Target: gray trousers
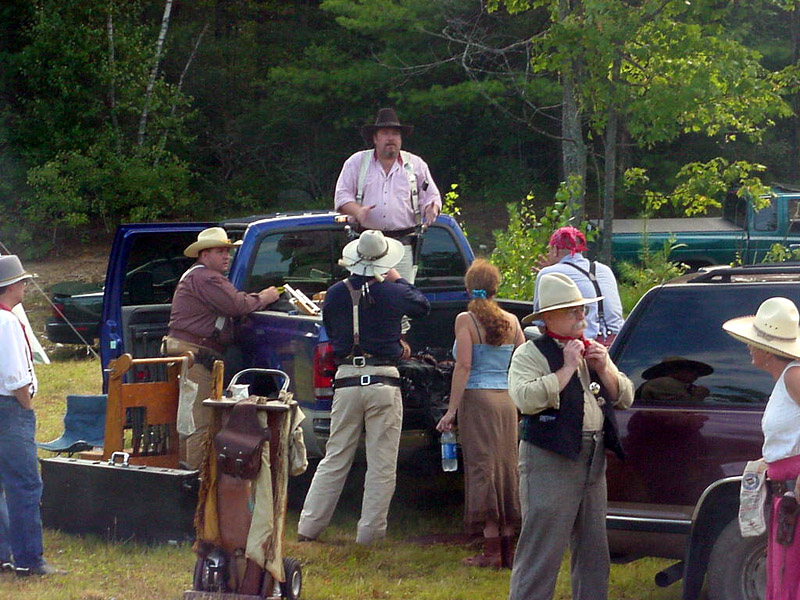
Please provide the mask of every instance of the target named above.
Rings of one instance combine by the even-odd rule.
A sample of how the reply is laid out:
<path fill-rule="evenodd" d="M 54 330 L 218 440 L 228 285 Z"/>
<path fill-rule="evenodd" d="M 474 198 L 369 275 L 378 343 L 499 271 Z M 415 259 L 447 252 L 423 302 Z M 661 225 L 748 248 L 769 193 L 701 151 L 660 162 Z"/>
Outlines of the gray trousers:
<path fill-rule="evenodd" d="M 605 458 L 601 432 L 592 436 L 584 433 L 580 455 L 577 460 L 572 460 L 524 441 L 520 442 L 519 458 L 522 523 L 510 585 L 510 600 L 551 600 L 554 595 L 557 577 L 564 553 L 569 547 L 571 558 L 572 600 L 607 600 L 610 560 L 606 532 L 607 489 L 605 475 Z"/>

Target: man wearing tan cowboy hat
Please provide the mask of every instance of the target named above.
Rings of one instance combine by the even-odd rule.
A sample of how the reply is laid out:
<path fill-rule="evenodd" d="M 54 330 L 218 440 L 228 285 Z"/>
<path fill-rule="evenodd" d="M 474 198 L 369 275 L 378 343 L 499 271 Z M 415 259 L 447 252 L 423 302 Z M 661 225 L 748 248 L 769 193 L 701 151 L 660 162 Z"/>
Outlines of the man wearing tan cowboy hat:
<path fill-rule="evenodd" d="M 196 258 L 197 262 L 184 273 L 176 288 L 171 307 L 168 335 L 165 339 L 164 354 L 174 356 L 191 350 L 196 360 L 188 373 L 188 379 L 198 386 L 191 412 L 193 419 L 192 433 L 181 433 L 181 453 L 189 468 L 198 468 L 203 457 L 202 442 L 209 423 L 211 410 L 201 404 L 211 394 L 211 366 L 215 359 L 222 359 L 226 348 L 233 340 L 230 319 L 243 316 L 264 308 L 278 299 L 279 295 L 275 287 L 266 288 L 257 293 L 247 293 L 237 290 L 226 277 L 231 249 L 242 243 L 229 241 L 226 231 L 219 227 L 211 227 L 200 232 L 196 241 L 188 246 L 184 252 L 187 257 Z"/>
<path fill-rule="evenodd" d="M 37 389 L 37 381 L 33 365 L 33 354 L 21 322 L 12 312 L 13 308 L 22 302 L 28 281 L 33 275 L 25 271 L 18 257 L 14 255 L 0 256 L 0 340 L 3 350 L 0 354 L 0 569 L 7 570 L 13 568 L 11 560 L 12 553 L 18 576 L 64 573 L 47 564 L 43 558 L 42 526 L 39 508 L 43 484 L 39 475 L 35 439 L 36 421 L 33 406 L 33 399 Z"/>
<path fill-rule="evenodd" d="M 323 309 L 323 321 L 337 361 L 331 417 L 331 431 L 325 455 L 318 467 L 307 495 L 298 526 L 298 540 L 315 541 L 330 521 L 354 457 L 362 431 L 366 429 L 366 450 L 367 466 L 361 517 L 358 523 L 356 541 L 364 545 L 385 537 L 389 505 L 395 489 L 396 464 L 403 415 L 399 373 L 396 366 L 403 352 L 400 329 L 402 316 L 423 317 L 429 312 L 430 306 L 424 295 L 402 278 L 394 267 L 404 254 L 402 244 L 379 231 L 367 230 L 344 248 L 340 264 L 350 271 L 350 277 L 333 285 L 326 293 Z"/>
<path fill-rule="evenodd" d="M 393 108 L 381 108 L 378 113 L 374 124 L 361 127 L 362 138 L 374 149 L 357 152 L 346 160 L 337 181 L 335 192 L 335 209 L 352 218 L 360 228 L 379 230 L 386 236 L 399 240 L 404 245 L 404 253 L 396 268 L 403 278 L 414 284 L 414 247 L 418 226 L 431 224 L 441 211 L 441 196 L 425 161 L 416 155 L 402 150 L 403 138 L 410 136 L 414 126 L 401 124 Z M 406 319 L 403 325 L 403 333 L 410 327 Z"/>
<path fill-rule="evenodd" d="M 520 427 L 520 491 L 523 520 L 511 578 L 510 600 L 553 599 L 556 581 L 564 552 L 570 548 L 574 600 L 606 600 L 610 561 L 605 522 L 607 500 L 605 474 L 605 448 L 622 455 L 613 408 L 629 408 L 633 400 L 633 384 L 611 361 L 604 346 L 596 341 L 585 339 L 586 307 L 599 298 L 584 299 L 575 283 L 561 272 L 539 276 L 539 310 L 523 319 L 523 324 L 539 318 L 545 323 L 545 333 L 538 339 L 526 342 L 514 352 L 509 371 L 509 393 L 523 416 Z"/>

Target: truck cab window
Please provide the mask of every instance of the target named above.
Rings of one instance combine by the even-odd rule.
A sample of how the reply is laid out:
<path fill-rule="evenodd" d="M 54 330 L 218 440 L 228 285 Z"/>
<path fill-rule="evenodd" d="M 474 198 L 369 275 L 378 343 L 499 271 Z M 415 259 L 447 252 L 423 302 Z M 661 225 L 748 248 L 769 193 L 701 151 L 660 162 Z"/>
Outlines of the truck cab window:
<path fill-rule="evenodd" d="M 170 303 L 178 281 L 183 274 L 196 260 L 184 256 L 183 250 L 196 239 L 196 233 L 189 233 L 175 233 L 168 237 L 161 234 L 141 234 L 136 237 L 128 257 L 127 272 L 124 280 L 122 306 L 128 306 L 166 304 Z"/>
<path fill-rule="evenodd" d="M 434 225 L 428 228 L 423 238 L 415 284 L 420 288 L 436 286 L 456 286 L 463 287 L 463 278 L 468 266 L 463 255 L 449 230 L 444 227 Z"/>
<path fill-rule="evenodd" d="M 755 212 L 754 217 L 753 228 L 755 231 L 766 232 L 773 232 L 777 230 L 778 215 L 777 214 L 777 206 L 774 197 L 771 202 L 767 207 Z"/>
<path fill-rule="evenodd" d="M 286 231 L 267 234 L 261 241 L 252 263 L 245 287 L 246 291 L 255 292 L 269 286 L 280 286 L 287 283 L 299 289 L 309 296 L 317 292 L 324 291 L 333 283 L 343 278 L 347 273 L 338 263 L 342 249 L 349 240 L 343 230 L 335 229 L 310 231 L 306 229 L 302 231 Z"/>

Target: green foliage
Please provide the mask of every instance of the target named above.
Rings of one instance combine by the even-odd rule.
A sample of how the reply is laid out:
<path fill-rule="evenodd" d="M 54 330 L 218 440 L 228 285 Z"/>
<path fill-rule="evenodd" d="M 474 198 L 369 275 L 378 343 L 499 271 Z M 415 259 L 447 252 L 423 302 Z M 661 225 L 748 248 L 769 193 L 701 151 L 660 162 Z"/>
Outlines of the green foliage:
<path fill-rule="evenodd" d="M 722 207 L 720 199 L 730 190 L 735 189 L 738 196 L 749 198 L 757 210 L 769 204 L 768 194 L 770 189 L 763 184 L 757 174 L 767 170 L 764 165 L 741 161 L 731 162 L 723 158 L 719 157 L 704 163 L 695 162 L 684 165 L 679 171 L 677 177 L 678 184 L 670 195 L 647 189 L 650 180 L 645 170 L 640 168 L 629 168 L 624 175 L 625 188 L 638 194 L 642 198 L 643 213 L 644 217 L 650 217 L 666 204 L 678 209 L 687 216 L 707 213 L 709 209 Z"/>
<path fill-rule="evenodd" d="M 461 214 L 461 208 L 459 202 L 460 195 L 458 191 L 458 184 L 453 183 L 442 199 L 442 206 L 441 213 L 452 216 L 456 221 L 462 230 L 465 237 L 468 237 L 468 233 L 466 225 Z"/>
<path fill-rule="evenodd" d="M 619 280 L 620 294 L 625 314 L 629 313 L 644 293 L 652 287 L 663 283 L 681 275 L 687 271 L 688 267 L 681 263 L 670 261 L 669 257 L 672 251 L 682 246 L 682 244 L 676 244 L 674 238 L 665 241 L 662 247 L 655 251 L 651 250 L 645 236 L 639 256 L 639 264 L 624 262 L 617 263 L 617 269 L 620 276 Z"/>
<path fill-rule="evenodd" d="M 571 223 L 574 219 L 572 205 L 569 200 L 580 185 L 580 181 L 571 180 L 562 184 L 556 193 L 554 202 L 544 210 L 541 216 L 537 217 L 534 208 L 534 197 L 530 193 L 519 203 L 507 205 L 509 224 L 505 231 L 494 231 L 495 247 L 490 258 L 501 272 L 502 281 L 498 291 L 498 296 L 511 299 L 532 300 L 534 295 L 536 274 L 539 261 L 548 251 L 548 242 L 554 230 L 569 225 L 575 226 L 582 230 L 590 241 L 596 237 L 596 232 L 591 230 L 587 221 L 577 224 Z"/>
<path fill-rule="evenodd" d="M 789 248 L 784 245 L 779 243 L 775 243 L 770 248 L 765 255 L 762 261 L 764 263 L 778 263 L 790 261 L 796 261 L 800 260 L 800 248 Z"/>
<path fill-rule="evenodd" d="M 187 166 L 171 154 L 151 148 L 134 148 L 130 155 L 118 152 L 111 148 L 95 145 L 82 152 L 78 150 L 60 153 L 52 160 L 29 171 L 29 184 L 36 192 L 36 201 L 28 204 L 24 212 L 30 221 L 56 230 L 61 226 L 71 229 L 99 220 L 110 231 L 119 221 L 150 221 L 167 216 L 182 217 L 193 198 L 187 191 L 190 175 Z"/>

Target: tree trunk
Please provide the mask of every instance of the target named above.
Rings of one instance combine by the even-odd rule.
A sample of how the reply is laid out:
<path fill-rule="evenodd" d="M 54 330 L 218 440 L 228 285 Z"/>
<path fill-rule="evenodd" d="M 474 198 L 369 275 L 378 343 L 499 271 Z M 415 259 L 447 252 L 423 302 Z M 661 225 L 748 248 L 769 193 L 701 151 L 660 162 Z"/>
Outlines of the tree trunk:
<path fill-rule="evenodd" d="M 612 257 L 612 244 L 614 209 L 616 190 L 616 169 L 618 125 L 618 114 L 616 108 L 612 105 L 609 110 L 608 119 L 605 132 L 605 154 L 603 202 L 603 222 L 602 229 L 603 233 L 601 249 L 601 262 L 610 264 Z"/>
<path fill-rule="evenodd" d="M 791 99 L 794 114 L 790 119 L 791 124 L 790 149 L 790 178 L 793 183 L 800 181 L 800 117 L 796 116 L 800 114 L 800 95 L 795 93 Z M 791 47 L 792 64 L 797 66 L 800 61 L 800 15 L 798 10 L 791 10 L 789 13 L 790 17 Z"/>
<path fill-rule="evenodd" d="M 572 212 L 577 222 L 583 221 L 584 213 L 584 202 L 587 160 L 587 149 L 582 136 L 581 116 L 576 94 L 576 88 L 580 81 L 580 66 L 573 61 L 566 61 L 561 75 L 562 93 L 562 116 L 561 120 L 563 177 L 566 182 L 572 177 L 577 177 L 580 182 L 580 190 L 578 198 L 571 198 L 572 206 Z M 575 4 L 567 0 L 559 0 L 559 18 L 563 21 L 574 11 L 579 10 L 580 0 L 575 0 Z"/>
<path fill-rule="evenodd" d="M 154 62 L 153 66 L 147 86 L 143 108 L 140 118 L 137 142 L 139 146 L 143 146 L 146 131 L 150 100 L 155 84 L 160 66 L 161 56 L 169 25 L 169 22 L 173 0 L 166 0 L 164 12 L 161 27 L 157 41 Z"/>
<path fill-rule="evenodd" d="M 121 137 L 119 133 L 119 125 L 117 116 L 116 97 L 115 89 L 116 69 L 115 50 L 113 16 L 113 10 L 114 6 L 113 1 L 109 3 L 109 9 L 107 21 L 107 33 L 109 45 L 109 70 L 110 72 L 109 95 L 108 99 L 111 119 L 116 138 L 116 150 L 121 153 Z"/>

